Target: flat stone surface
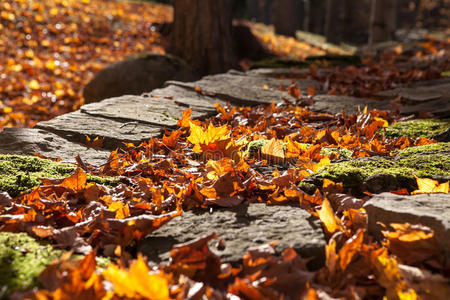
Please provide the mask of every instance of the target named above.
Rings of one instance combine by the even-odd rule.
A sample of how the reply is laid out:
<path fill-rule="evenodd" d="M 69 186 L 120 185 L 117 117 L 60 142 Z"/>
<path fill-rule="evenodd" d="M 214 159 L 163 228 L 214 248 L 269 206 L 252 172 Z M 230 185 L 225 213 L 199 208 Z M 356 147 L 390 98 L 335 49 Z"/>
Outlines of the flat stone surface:
<path fill-rule="evenodd" d="M 88 104 L 81 107 L 81 112 L 88 114 L 127 122 L 134 121 L 160 126 L 172 127 L 176 126 L 178 120 L 182 117 L 182 113 L 187 107 L 177 104 L 170 100 L 159 98 L 155 98 L 144 96 L 125 95 L 120 97 L 106 99 L 100 102 Z M 192 110 L 192 119 L 204 118 L 210 114 L 209 113 L 202 111 Z"/>
<path fill-rule="evenodd" d="M 358 112 L 358 105 L 362 111 L 366 105 L 370 109 L 389 110 L 389 101 L 380 101 L 362 98 L 350 97 L 346 96 L 328 95 L 318 95 L 314 97 L 314 102 L 311 108 L 311 110 L 318 112 L 329 112 L 334 114 L 339 113 L 344 109 L 348 116 L 350 114 L 354 114 Z"/>
<path fill-rule="evenodd" d="M 400 113 L 406 115 L 415 114 L 419 114 L 419 112 L 425 112 L 433 114 L 435 116 L 442 118 L 450 118 L 450 95 L 441 98 L 429 101 L 423 102 L 418 103 L 420 104 L 412 105 L 404 105 L 399 107 Z"/>
<path fill-rule="evenodd" d="M 241 261 L 248 248 L 280 240 L 275 247 L 276 253 L 281 253 L 286 247 L 292 247 L 303 257 L 313 257 L 310 267 L 315 268 L 320 267 L 324 262 L 324 251 L 325 241 L 322 229 L 319 222 L 312 218 L 310 214 L 298 207 L 286 206 L 270 206 L 260 203 L 255 203 L 248 206 L 243 205 L 227 209 L 218 209 L 211 213 L 205 210 L 184 212 L 182 216 L 173 219 L 144 239 L 139 250 L 155 262 L 167 261 L 170 256 L 169 252 L 175 244 L 187 242 L 213 232 L 225 241 L 225 249 L 216 246 L 218 242 L 210 244 L 211 250 L 219 255 L 223 262 L 237 263 Z"/>
<path fill-rule="evenodd" d="M 450 80 L 446 79 L 442 79 L 440 80 L 428 81 L 415 83 L 410 86 L 402 87 L 377 93 L 375 96 L 381 98 L 393 99 L 400 96 L 401 98 L 402 104 L 399 109 L 401 114 L 417 114 L 420 112 L 428 112 L 440 117 L 450 117 Z"/>
<path fill-rule="evenodd" d="M 247 105 L 270 104 L 274 102 L 284 103 L 283 98 L 292 102 L 296 100 L 286 92 L 280 90 L 280 85 L 286 87 L 292 84 L 292 80 L 280 80 L 268 77 L 258 76 L 247 76 L 243 73 L 234 71 L 230 73 L 207 76 L 198 81 L 190 83 L 186 83 L 174 81 L 168 81 L 165 85 L 176 85 L 193 89 L 199 89 L 203 92 L 219 98 L 237 105 Z M 308 87 L 312 87 L 319 91 L 321 90 L 321 84 L 313 80 L 300 79 L 295 81 L 300 89 L 305 89 Z"/>
<path fill-rule="evenodd" d="M 131 143 L 138 144 L 151 138 L 159 136 L 162 132 L 162 128 L 154 125 L 140 123 L 123 126 L 126 122 L 94 116 L 77 111 L 71 113 L 65 114 L 48 121 L 38 123 L 35 128 L 43 129 L 57 134 L 71 141 L 85 143 L 87 134 L 91 139 L 97 137 L 104 138 L 103 148 L 113 150 L 121 147 L 125 143 Z"/>
<path fill-rule="evenodd" d="M 164 100 L 173 101 L 175 104 L 198 111 L 204 111 L 210 113 L 216 113 L 216 109 L 215 104 L 217 103 L 223 105 L 227 102 L 216 98 L 209 97 L 200 93 L 196 92 L 189 88 L 185 88 L 178 86 L 174 85 L 170 85 L 164 88 L 153 90 L 149 95 L 155 98 L 163 98 Z"/>
<path fill-rule="evenodd" d="M 76 143 L 73 143 L 57 135 L 40 129 L 18 128 L 5 128 L 0 134 L 0 154 L 6 154 L 29 155 L 39 154 L 49 158 L 60 158 L 66 162 L 75 162 L 75 158 L 78 154 L 82 158 L 84 162 L 99 165 L 106 162 L 110 153 L 109 151 L 92 149 Z"/>
<path fill-rule="evenodd" d="M 395 89 L 379 92 L 374 96 L 385 98 L 391 98 L 395 97 L 400 96 L 404 99 L 410 102 L 421 102 L 433 100 L 441 98 L 446 95 L 450 95 L 450 82 L 435 82 L 435 84 L 421 85 L 417 85 L 409 87 L 400 87 Z"/>
<path fill-rule="evenodd" d="M 407 222 L 411 224 L 421 224 L 429 227 L 433 229 L 438 242 L 440 243 L 446 256 L 450 259 L 450 194 L 421 194 L 409 196 L 407 195 L 398 195 L 390 193 L 383 193 L 375 196 L 365 203 L 364 207 L 368 215 L 368 225 L 369 231 L 377 237 L 381 239 L 381 226 L 376 223 L 380 222 L 388 226 L 391 223 L 403 223 Z"/>

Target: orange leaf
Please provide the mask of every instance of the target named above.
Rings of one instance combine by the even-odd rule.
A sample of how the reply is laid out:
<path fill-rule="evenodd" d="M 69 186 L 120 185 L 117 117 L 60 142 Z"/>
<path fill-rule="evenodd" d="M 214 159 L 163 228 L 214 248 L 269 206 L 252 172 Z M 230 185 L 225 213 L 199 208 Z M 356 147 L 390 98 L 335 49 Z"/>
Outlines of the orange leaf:
<path fill-rule="evenodd" d="M 86 184 L 87 175 L 86 174 L 81 168 L 77 168 L 74 174 L 66 178 L 62 181 L 61 186 L 68 188 L 74 191 L 79 191 L 85 188 Z"/>
<path fill-rule="evenodd" d="M 321 209 L 317 211 L 318 215 L 320 219 L 323 223 L 328 233 L 332 234 L 338 230 L 342 230 L 342 226 L 339 223 L 339 221 L 334 214 L 334 213 L 329 201 L 325 198 L 324 198 Z"/>
<path fill-rule="evenodd" d="M 277 163 L 281 163 L 284 161 L 285 157 L 283 146 L 280 140 L 273 138 L 267 143 L 261 147 L 261 153 L 264 159 L 268 160 L 269 161 Z"/>
<path fill-rule="evenodd" d="M 348 240 L 346 242 L 342 248 L 339 251 L 338 255 L 340 259 L 339 263 L 342 270 L 345 270 L 352 260 L 355 255 L 360 251 L 364 236 L 364 234 L 363 230 L 359 229 L 357 233 Z"/>

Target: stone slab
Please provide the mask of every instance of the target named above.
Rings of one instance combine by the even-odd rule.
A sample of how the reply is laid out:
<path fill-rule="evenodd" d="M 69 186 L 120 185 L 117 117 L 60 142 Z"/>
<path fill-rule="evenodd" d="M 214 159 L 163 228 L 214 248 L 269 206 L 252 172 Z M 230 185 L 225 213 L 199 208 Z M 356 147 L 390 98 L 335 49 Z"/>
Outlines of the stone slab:
<path fill-rule="evenodd" d="M 246 76 L 244 73 L 238 72 L 207 76 L 196 82 L 188 83 L 173 81 L 166 82 L 166 85 L 175 85 L 192 89 L 199 89 L 203 92 L 219 98 L 237 105 L 247 105 L 270 104 L 273 102 L 279 103 L 283 103 L 285 99 L 293 102 L 296 100 L 286 92 L 280 90 L 280 85 L 286 87 L 292 84 L 292 80 L 280 80 L 272 78 L 259 76 Z M 300 89 L 305 89 L 308 87 L 312 87 L 319 91 L 321 90 L 321 84 L 313 80 L 300 79 L 295 81 Z"/>
<path fill-rule="evenodd" d="M 450 118 L 450 91 L 449 95 L 444 97 L 429 101 L 424 102 L 420 102 L 415 105 L 404 105 L 399 107 L 400 113 L 405 115 L 418 114 L 422 112 L 430 113 L 437 117 L 444 118 Z"/>
<path fill-rule="evenodd" d="M 204 111 L 210 113 L 216 113 L 216 109 L 215 104 L 219 104 L 223 106 L 226 102 L 219 99 L 207 96 L 189 89 L 174 85 L 170 85 L 164 88 L 153 90 L 149 95 L 155 98 L 162 98 L 169 101 L 173 101 L 175 104 L 198 111 Z"/>
<path fill-rule="evenodd" d="M 57 135 L 40 129 L 18 128 L 4 128 L 2 132 L 0 132 L 0 154 L 6 154 L 29 155 L 34 155 L 37 153 L 49 158 L 60 158 L 66 162 L 75 162 L 75 158 L 78 154 L 87 163 L 99 165 L 106 162 L 110 153 L 109 151 L 92 149 L 77 143 L 73 143 Z"/>
<path fill-rule="evenodd" d="M 368 215 L 368 225 L 369 231 L 377 237 L 381 239 L 381 226 L 376 223 L 380 222 L 388 226 L 391 223 L 403 223 L 407 222 L 411 224 L 421 224 L 429 227 L 433 229 L 438 242 L 440 243 L 446 256 L 450 259 L 450 194 L 421 194 L 409 196 L 407 195 L 398 195 L 390 193 L 383 193 L 375 196 L 365 203 L 364 207 Z"/>
<path fill-rule="evenodd" d="M 401 87 L 394 89 L 380 92 L 374 95 L 383 98 L 394 98 L 400 96 L 405 100 L 409 102 L 416 103 L 424 102 L 433 100 L 445 97 L 445 95 L 449 96 L 450 92 L 450 82 L 438 82 L 434 84 L 421 84 L 423 85 L 418 84 L 414 86 L 408 87 Z"/>
<path fill-rule="evenodd" d="M 165 127 L 175 127 L 178 121 L 182 116 L 182 112 L 188 108 L 177 104 L 170 100 L 159 98 L 154 98 L 147 96 L 142 96 L 126 95 L 119 97 L 106 99 L 100 102 L 88 104 L 81 107 L 81 112 L 95 116 L 128 122 L 140 122 Z M 210 115 L 209 112 L 192 110 L 192 119 L 199 119 L 204 118 Z"/>
<path fill-rule="evenodd" d="M 350 97 L 346 96 L 328 95 L 318 95 L 314 97 L 314 102 L 311 108 L 312 111 L 321 112 L 329 112 L 334 114 L 339 113 L 344 109 L 347 115 L 354 114 L 358 112 L 358 105 L 362 111 L 366 105 L 370 109 L 389 110 L 389 101 L 380 101 L 362 98 Z"/>
<path fill-rule="evenodd" d="M 104 139 L 102 148 L 114 150 L 123 146 L 123 143 L 133 143 L 137 145 L 161 134 L 162 128 L 154 125 L 139 123 L 126 126 L 126 122 L 94 116 L 77 111 L 59 116 L 51 120 L 38 123 L 35 127 L 41 129 L 58 134 L 66 139 L 74 142 L 78 142 L 83 144 L 86 140 L 86 135 L 92 138 L 98 137 Z"/>
<path fill-rule="evenodd" d="M 242 205 L 227 209 L 218 209 L 210 213 L 204 210 L 199 210 L 184 212 L 182 216 L 175 218 L 145 238 L 139 250 L 155 262 L 168 261 L 170 255 L 169 253 L 173 245 L 186 242 L 214 232 L 225 241 L 225 248 L 223 249 L 213 242 L 210 246 L 212 251 L 220 256 L 223 262 L 239 263 L 248 248 L 269 243 L 275 240 L 280 240 L 275 247 L 275 253 L 281 253 L 286 247 L 292 247 L 303 257 L 312 257 L 310 268 L 317 268 L 324 264 L 324 254 L 325 238 L 320 223 L 309 214 L 301 208 L 289 206 L 268 206 L 262 203 L 255 203 L 248 206 Z"/>

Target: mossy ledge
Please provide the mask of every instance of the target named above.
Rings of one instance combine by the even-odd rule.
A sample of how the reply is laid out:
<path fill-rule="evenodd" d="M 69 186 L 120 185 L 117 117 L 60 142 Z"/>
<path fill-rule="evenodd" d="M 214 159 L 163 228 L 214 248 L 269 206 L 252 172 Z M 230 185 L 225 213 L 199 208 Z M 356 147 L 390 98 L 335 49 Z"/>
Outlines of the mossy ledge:
<path fill-rule="evenodd" d="M 0 298 L 5 298 L 14 291 L 19 290 L 26 290 L 38 284 L 37 278 L 42 271 L 54 260 L 59 258 L 63 252 L 60 250 L 55 249 L 51 246 L 37 241 L 25 233 L 20 233 L 0 232 Z"/>
<path fill-rule="evenodd" d="M 31 188 L 41 184 L 40 178 L 58 179 L 68 177 L 77 167 L 73 164 L 55 162 L 47 159 L 43 159 L 32 156 L 8 155 L 0 155 L 0 192 L 7 192 L 13 197 L 14 197 Z M 90 182 L 95 182 L 101 184 L 113 185 L 118 182 L 119 179 L 107 177 L 104 178 L 88 174 L 86 179 Z"/>
<path fill-rule="evenodd" d="M 42 271 L 55 260 L 60 258 L 65 251 L 53 247 L 49 244 L 37 240 L 25 233 L 0 232 L 0 299 L 6 299 L 13 291 L 23 291 L 28 290 L 39 285 L 38 278 Z M 105 268 L 111 263 L 111 259 L 106 257 L 97 256 L 96 260 L 98 268 Z M 72 255 L 71 259 L 76 260 L 80 260 L 85 256 L 79 255 Z"/>
<path fill-rule="evenodd" d="M 416 154 L 405 157 L 401 156 L 390 158 L 383 158 L 379 157 L 355 159 L 331 164 L 323 167 L 316 173 L 304 179 L 300 186 L 307 184 L 313 184 L 318 188 L 322 187 L 323 181 L 326 178 L 336 182 L 342 182 L 345 190 L 351 189 L 355 191 L 360 191 L 364 180 L 373 175 L 378 174 L 387 174 L 392 175 L 401 187 L 412 188 L 415 184 L 415 176 L 422 178 L 450 178 L 450 152 L 443 152 L 434 154 Z"/>
<path fill-rule="evenodd" d="M 446 130 L 450 127 L 450 120 L 423 119 L 416 119 L 414 120 L 399 122 L 391 125 L 385 129 L 385 133 L 387 138 L 397 138 L 403 136 L 413 138 L 420 137 L 424 137 L 431 138 L 441 133 Z"/>
<path fill-rule="evenodd" d="M 445 142 L 447 143 L 441 142 L 443 143 L 436 143 L 418 146 L 410 147 L 400 150 L 396 150 L 392 152 L 393 154 L 401 156 L 407 156 L 415 154 L 433 153 L 450 152 L 450 142 Z"/>

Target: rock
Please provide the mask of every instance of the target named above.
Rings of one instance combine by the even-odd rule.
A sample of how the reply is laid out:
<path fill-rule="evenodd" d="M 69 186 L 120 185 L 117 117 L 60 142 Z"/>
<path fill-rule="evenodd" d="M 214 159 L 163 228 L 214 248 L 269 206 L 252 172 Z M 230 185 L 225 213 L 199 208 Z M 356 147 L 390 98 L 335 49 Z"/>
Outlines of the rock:
<path fill-rule="evenodd" d="M 377 97 L 387 99 L 392 99 L 401 96 L 402 104 L 399 108 L 401 114 L 419 114 L 419 112 L 425 112 L 433 114 L 440 117 L 450 117 L 450 81 L 447 79 L 433 81 L 420 83 L 416 83 L 408 87 L 401 87 L 387 91 L 383 91 L 374 95 Z"/>
<path fill-rule="evenodd" d="M 217 209 L 210 213 L 204 210 L 185 211 L 182 216 L 175 218 L 145 238 L 139 250 L 155 262 L 167 261 L 170 256 L 169 252 L 173 245 L 189 241 L 209 233 L 215 232 L 225 243 L 224 249 L 216 244 L 210 245 L 213 252 L 219 255 L 223 262 L 239 263 L 248 248 L 279 240 L 274 251 L 279 254 L 287 247 L 292 247 L 303 257 L 313 257 L 309 267 L 316 269 L 322 266 L 324 262 L 324 253 L 325 239 L 319 222 L 312 218 L 310 214 L 298 207 L 284 206 L 270 206 L 260 203 L 242 205 L 227 209 Z"/>
<path fill-rule="evenodd" d="M 226 104 L 226 102 L 218 99 L 207 96 L 189 89 L 174 85 L 170 85 L 164 88 L 153 90 L 149 95 L 155 98 L 161 98 L 172 101 L 176 104 L 182 107 L 191 108 L 197 111 L 202 111 L 213 114 L 217 112 L 215 105 L 216 103 L 222 105 L 222 106 Z"/>
<path fill-rule="evenodd" d="M 447 258 L 450 258 L 450 194 L 421 194 L 409 196 L 407 195 L 398 195 L 390 193 L 383 193 L 375 196 L 365 203 L 364 207 L 368 215 L 368 227 L 370 232 L 377 237 L 381 239 L 381 226 L 376 223 L 380 222 L 388 226 L 391 223 L 403 223 L 407 222 L 411 224 L 421 224 L 429 227 L 434 230 L 437 240 L 441 245 Z"/>
<path fill-rule="evenodd" d="M 85 143 L 87 135 L 92 139 L 97 137 L 105 139 L 101 148 L 114 150 L 123 146 L 123 143 L 133 143 L 137 145 L 152 138 L 158 136 L 163 132 L 161 127 L 148 124 L 139 123 L 126 126 L 126 122 L 105 118 L 90 115 L 79 111 L 70 113 L 59 116 L 51 120 L 38 123 L 35 128 L 43 129 L 57 134 L 72 142 Z"/>
<path fill-rule="evenodd" d="M 439 142 L 450 142 L 450 128 L 445 131 L 441 133 L 437 134 L 434 137 L 433 135 L 433 139 L 437 140 Z"/>
<path fill-rule="evenodd" d="M 126 95 L 119 97 L 106 99 L 100 102 L 88 104 L 81 107 L 81 112 L 94 116 L 113 119 L 114 120 L 124 122 L 140 122 L 146 124 L 150 124 L 162 127 L 172 127 L 176 126 L 178 120 L 182 117 L 182 113 L 187 107 L 183 105 L 178 105 L 172 100 L 160 98 L 155 98 L 147 96 L 138 96 Z M 204 118 L 210 115 L 208 112 L 192 109 L 192 119 Z"/>
<path fill-rule="evenodd" d="M 450 121 L 446 120 L 428 119 L 416 119 L 402 122 L 398 122 L 389 126 L 385 130 L 385 134 L 387 138 L 396 138 L 404 136 L 412 138 L 422 137 L 433 138 L 438 136 L 446 131 L 450 126 Z"/>
<path fill-rule="evenodd" d="M 411 102 L 424 102 L 441 98 L 450 92 L 450 82 L 447 80 L 443 81 L 434 81 L 430 83 L 418 83 L 414 85 L 404 87 L 400 87 L 395 89 L 379 92 L 374 95 L 381 98 L 394 98 L 400 96 L 407 101 Z"/>
<path fill-rule="evenodd" d="M 366 105 L 369 109 L 388 110 L 390 107 L 389 102 L 385 101 L 379 101 L 368 99 L 345 96 L 329 95 L 318 95 L 314 97 L 314 102 L 311 108 L 312 111 L 321 112 L 329 112 L 334 114 L 339 113 L 343 110 L 345 111 L 347 115 L 354 114 L 358 112 L 358 106 L 362 111 Z"/>
<path fill-rule="evenodd" d="M 102 70 L 84 87 L 83 94 L 86 103 L 96 102 L 104 99 L 126 95 L 139 95 L 145 92 L 149 92 L 154 89 L 162 87 L 165 81 L 169 80 L 188 81 L 193 81 L 199 78 L 197 74 L 185 63 L 180 59 L 173 56 L 154 53 L 148 53 L 146 54 L 133 56 L 117 63 L 111 65 Z"/>
<path fill-rule="evenodd" d="M 174 81 L 167 82 L 166 85 L 175 85 L 198 90 L 208 95 L 215 96 L 220 99 L 238 105 L 247 105 L 270 104 L 274 102 L 284 103 L 284 99 L 293 102 L 296 100 L 286 92 L 280 90 L 280 85 L 286 87 L 292 84 L 292 80 L 279 80 L 270 78 L 255 76 L 246 76 L 245 73 L 235 72 L 234 72 L 203 77 L 201 80 L 190 83 L 185 83 Z M 298 88 L 305 89 L 308 87 L 312 87 L 319 91 L 321 90 L 321 84 L 316 81 L 303 79 L 305 80 L 296 80 Z"/>
<path fill-rule="evenodd" d="M 437 153 L 412 153 L 406 156 L 402 155 L 395 157 L 379 157 L 361 158 L 338 162 L 334 162 L 320 169 L 319 171 L 303 180 L 301 184 L 313 184 L 318 188 L 322 188 L 323 179 L 327 178 L 335 182 L 342 182 L 345 190 L 349 190 L 355 194 L 360 194 L 365 191 L 371 191 L 375 193 L 390 191 L 402 188 L 406 188 L 410 191 L 417 189 L 416 179 L 415 176 L 422 178 L 432 178 L 441 182 L 450 180 L 450 152 L 446 151 L 442 151 Z"/>
<path fill-rule="evenodd" d="M 4 128 L 2 132 L 0 132 L 0 154 L 34 155 L 37 153 L 46 157 L 53 158 L 60 158 L 66 162 L 75 162 L 75 158 L 78 154 L 82 158 L 84 162 L 99 165 L 106 162 L 110 153 L 109 151 L 92 149 L 76 143 L 73 143 L 55 134 L 39 129 L 17 128 Z"/>

